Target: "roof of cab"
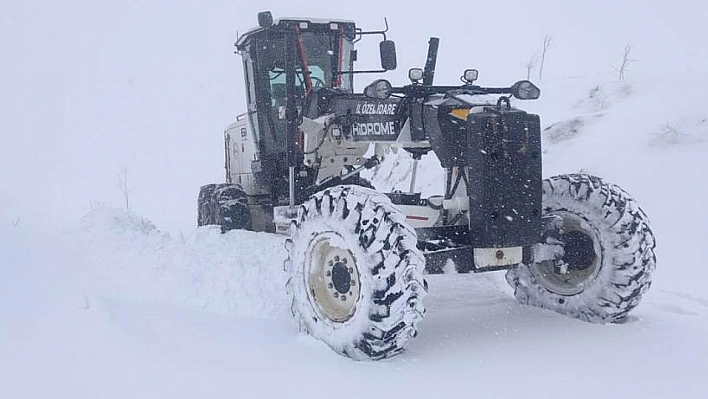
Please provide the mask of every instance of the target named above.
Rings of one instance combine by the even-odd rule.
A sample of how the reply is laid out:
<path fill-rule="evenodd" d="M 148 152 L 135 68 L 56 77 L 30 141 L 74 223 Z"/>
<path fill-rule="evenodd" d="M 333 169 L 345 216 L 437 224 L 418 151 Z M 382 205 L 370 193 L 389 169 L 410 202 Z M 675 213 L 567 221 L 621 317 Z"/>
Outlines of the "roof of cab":
<path fill-rule="evenodd" d="M 355 25 L 355 22 L 350 20 L 338 19 L 310 18 L 308 17 L 284 17 L 273 20 L 273 27 L 281 24 L 286 25 L 290 23 L 295 23 L 306 22 L 310 24 L 323 25 L 334 23 L 340 24 Z M 259 26 L 249 30 L 238 38 L 236 44 L 237 47 L 244 45 L 246 40 L 252 35 L 256 33 L 268 29 Z"/>

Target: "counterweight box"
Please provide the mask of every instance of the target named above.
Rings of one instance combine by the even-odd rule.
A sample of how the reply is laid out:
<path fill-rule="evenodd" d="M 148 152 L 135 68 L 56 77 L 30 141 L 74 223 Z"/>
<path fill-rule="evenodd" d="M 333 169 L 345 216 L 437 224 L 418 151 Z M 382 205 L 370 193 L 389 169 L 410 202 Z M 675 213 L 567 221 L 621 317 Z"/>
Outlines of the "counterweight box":
<path fill-rule="evenodd" d="M 529 245 L 537 243 L 541 233 L 541 217 L 542 177 L 540 131 L 540 121 L 538 116 L 514 109 L 502 110 L 490 107 L 481 112 L 471 113 L 467 119 L 466 131 L 467 145 L 464 157 L 469 181 L 467 188 L 470 204 L 470 233 L 471 245 L 478 247 L 509 247 Z"/>

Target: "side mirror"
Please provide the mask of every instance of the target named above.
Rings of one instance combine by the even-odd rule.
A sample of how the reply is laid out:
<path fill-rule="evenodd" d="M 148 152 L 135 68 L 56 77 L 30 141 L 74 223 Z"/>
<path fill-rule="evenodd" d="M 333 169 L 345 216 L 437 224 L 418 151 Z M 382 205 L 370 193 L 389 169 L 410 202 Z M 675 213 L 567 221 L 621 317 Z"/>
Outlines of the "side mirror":
<path fill-rule="evenodd" d="M 395 43 L 389 40 L 385 40 L 380 42 L 380 51 L 381 65 L 382 69 L 387 70 L 395 70 L 397 66 L 396 52 L 395 47 Z"/>
<path fill-rule="evenodd" d="M 540 89 L 528 80 L 523 80 L 515 83 L 511 88 L 512 95 L 518 99 L 527 100 L 534 100 L 540 98 Z"/>

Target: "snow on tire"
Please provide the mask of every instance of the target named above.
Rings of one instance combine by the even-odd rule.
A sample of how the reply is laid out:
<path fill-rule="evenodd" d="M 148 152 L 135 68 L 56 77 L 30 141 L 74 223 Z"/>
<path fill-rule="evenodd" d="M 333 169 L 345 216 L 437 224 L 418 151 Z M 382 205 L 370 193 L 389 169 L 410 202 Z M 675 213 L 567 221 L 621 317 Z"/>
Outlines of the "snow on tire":
<path fill-rule="evenodd" d="M 197 222 L 197 226 L 203 226 L 217 223 L 214 219 L 213 204 L 212 206 L 214 192 L 218 185 L 216 184 L 209 184 L 201 187 L 199 193 L 197 203 L 198 212 Z"/>
<path fill-rule="evenodd" d="M 220 225 L 222 233 L 232 230 L 239 229 L 243 229 L 250 230 L 252 226 L 249 208 L 246 194 L 239 184 L 224 183 L 220 184 L 211 184 L 203 186 L 200 190 L 198 201 L 198 226 L 211 225 Z"/>
<path fill-rule="evenodd" d="M 284 265 L 289 275 L 287 290 L 292 300 L 291 310 L 303 331 L 323 341 L 339 354 L 358 360 L 376 360 L 393 356 L 403 351 L 411 337 L 415 336 L 425 311 L 423 304 L 425 293 L 423 282 L 424 258 L 416 246 L 417 237 L 413 229 L 406 224 L 404 215 L 393 206 L 387 197 L 372 190 L 356 186 L 338 186 L 315 194 L 299 207 L 297 219 L 291 223 L 290 236 L 286 242 L 288 257 Z"/>
<path fill-rule="evenodd" d="M 508 271 L 506 279 L 515 291 L 515 297 L 522 303 L 549 309 L 569 316 L 588 321 L 602 323 L 623 321 L 629 311 L 638 305 L 642 296 L 651 286 L 651 274 L 655 267 L 655 240 L 646 215 L 631 196 L 616 185 L 607 184 L 597 177 L 583 174 L 573 174 L 553 177 L 543 181 L 543 216 L 559 216 L 563 221 L 558 240 L 563 243 L 564 254 L 561 259 L 523 265 Z"/>

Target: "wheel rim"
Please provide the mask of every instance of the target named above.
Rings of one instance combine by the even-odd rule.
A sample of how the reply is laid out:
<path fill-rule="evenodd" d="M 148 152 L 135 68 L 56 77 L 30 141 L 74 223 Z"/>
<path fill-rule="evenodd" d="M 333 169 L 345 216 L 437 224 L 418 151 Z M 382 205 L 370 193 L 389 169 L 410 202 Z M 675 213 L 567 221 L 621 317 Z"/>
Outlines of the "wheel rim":
<path fill-rule="evenodd" d="M 567 296 L 576 295 L 584 291 L 589 283 L 596 279 L 601 269 L 603 255 L 598 232 L 587 220 L 573 213 L 561 211 L 552 213 L 563 218 L 563 226 L 560 239 L 564 244 L 564 256 L 560 259 L 533 264 L 531 270 L 545 288 L 554 293 Z"/>
<path fill-rule="evenodd" d="M 355 313 L 360 294 L 360 276 L 356 261 L 352 253 L 341 245 L 343 238 L 334 232 L 321 233 L 311 242 L 307 252 L 306 265 L 306 282 L 311 301 L 315 306 L 318 313 L 335 322 L 343 322 L 350 319 Z"/>

